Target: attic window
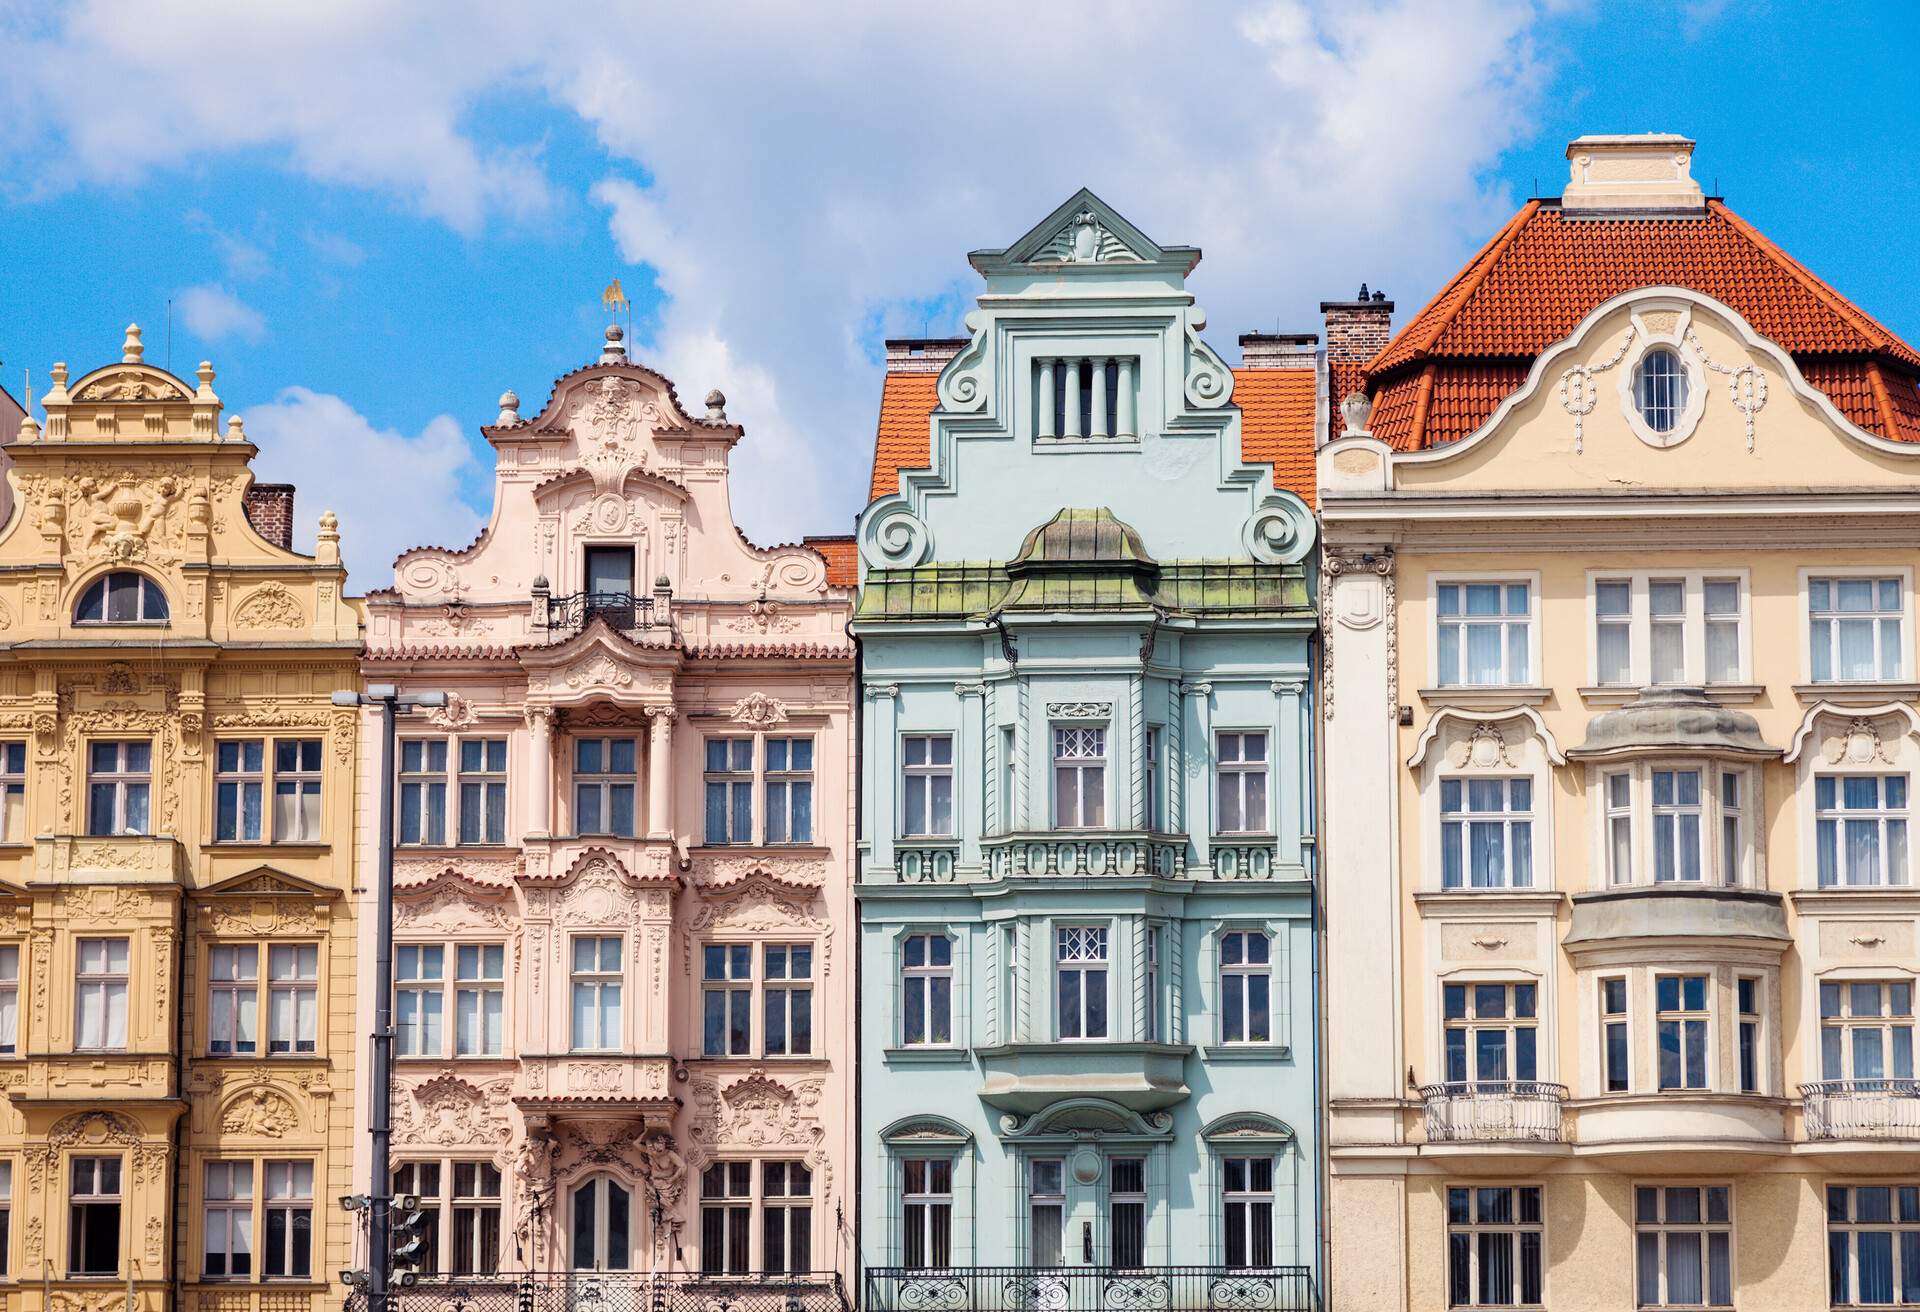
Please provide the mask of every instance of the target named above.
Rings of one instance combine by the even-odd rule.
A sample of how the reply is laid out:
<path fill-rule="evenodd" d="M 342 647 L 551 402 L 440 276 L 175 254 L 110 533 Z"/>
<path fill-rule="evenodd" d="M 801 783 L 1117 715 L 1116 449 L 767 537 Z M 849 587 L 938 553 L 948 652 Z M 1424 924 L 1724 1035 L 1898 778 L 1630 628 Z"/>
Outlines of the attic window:
<path fill-rule="evenodd" d="M 1036 440 L 1051 443 L 1130 441 L 1136 437 L 1136 359 L 1095 356 L 1037 358 L 1034 362 Z"/>
<path fill-rule="evenodd" d="M 1688 373 L 1677 352 L 1662 345 L 1647 351 L 1634 368 L 1634 399 L 1641 418 L 1652 432 L 1662 435 L 1674 432 L 1687 406 L 1689 383 Z"/>
<path fill-rule="evenodd" d="M 163 624 L 169 619 L 169 610 L 164 596 L 156 584 L 142 575 L 131 571 L 117 571 L 98 579 L 85 591 L 75 612 L 75 623 L 80 624 Z"/>

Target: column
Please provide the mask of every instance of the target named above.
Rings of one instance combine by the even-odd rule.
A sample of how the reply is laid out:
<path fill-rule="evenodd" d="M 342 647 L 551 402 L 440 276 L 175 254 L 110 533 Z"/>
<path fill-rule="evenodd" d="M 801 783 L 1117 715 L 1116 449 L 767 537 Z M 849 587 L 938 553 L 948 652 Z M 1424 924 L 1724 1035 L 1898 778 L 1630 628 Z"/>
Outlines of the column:
<path fill-rule="evenodd" d="M 673 830 L 673 763 L 671 745 L 674 710 L 670 705 L 646 708 L 650 726 L 648 757 L 648 838 L 671 838 Z"/>
<path fill-rule="evenodd" d="M 1091 377 L 1091 417 L 1088 436 L 1097 439 L 1109 437 L 1107 393 L 1106 383 L 1108 359 L 1097 357 L 1090 361 Z"/>
<path fill-rule="evenodd" d="M 526 806 L 527 834 L 532 837 L 542 837 L 551 834 L 553 799 L 552 776 L 552 737 L 553 711 L 547 707 L 528 707 L 524 715 L 529 729 L 528 798 Z"/>
<path fill-rule="evenodd" d="M 1118 361 L 1115 434 L 1119 437 L 1137 436 L 1135 385 L 1134 375 L 1136 361 L 1130 357 L 1122 357 Z"/>
<path fill-rule="evenodd" d="M 984 768 L 986 753 L 986 727 L 983 721 L 985 687 L 983 683 L 962 681 L 952 685 L 960 704 L 959 725 L 955 755 L 954 826 L 960 842 L 959 861 L 970 866 L 981 860 L 980 843 L 982 828 L 979 819 L 984 813 L 986 794 L 993 785 Z"/>
<path fill-rule="evenodd" d="M 1038 359 L 1038 409 L 1035 428 L 1036 435 L 1041 438 L 1051 438 L 1055 436 L 1054 410 L 1055 406 L 1055 361 L 1050 358 Z"/>
<path fill-rule="evenodd" d="M 1081 438 L 1080 379 L 1082 360 L 1061 360 L 1062 370 L 1060 383 L 1063 400 L 1063 418 L 1061 437 L 1070 441 Z"/>
<path fill-rule="evenodd" d="M 1277 701 L 1273 745 L 1269 751 L 1269 767 L 1273 774 L 1270 784 L 1270 803 L 1276 808 L 1274 832 L 1281 847 L 1275 860 L 1284 864 L 1305 864 L 1304 836 L 1308 802 L 1306 783 L 1306 745 L 1302 713 L 1303 681 L 1277 680 L 1270 684 Z"/>
<path fill-rule="evenodd" d="M 1214 807 L 1212 784 L 1212 755 L 1210 701 L 1213 687 L 1210 681 L 1185 682 L 1181 686 L 1182 698 L 1192 700 L 1196 736 L 1191 756 L 1199 766 L 1188 809 L 1190 837 L 1196 853 L 1197 864 L 1202 867 L 1212 865 L 1210 853 Z"/>

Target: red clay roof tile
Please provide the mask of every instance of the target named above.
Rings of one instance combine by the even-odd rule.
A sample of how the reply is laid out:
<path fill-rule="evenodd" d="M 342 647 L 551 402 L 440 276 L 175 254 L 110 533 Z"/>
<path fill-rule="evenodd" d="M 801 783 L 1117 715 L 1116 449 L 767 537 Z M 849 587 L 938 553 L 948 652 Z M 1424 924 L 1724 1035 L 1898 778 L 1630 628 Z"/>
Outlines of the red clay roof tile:
<path fill-rule="evenodd" d="M 899 491 L 899 470 L 927 467 L 930 457 L 930 430 L 928 418 L 938 404 L 936 390 L 938 375 L 927 373 L 887 373 L 884 379 L 869 497 L 870 501 Z"/>
<path fill-rule="evenodd" d="M 1315 502 L 1315 423 L 1317 371 L 1307 368 L 1234 369 L 1233 401 L 1242 409 L 1242 458 L 1250 463 L 1270 462 L 1274 468 L 1275 486 L 1298 494 L 1311 507 Z"/>

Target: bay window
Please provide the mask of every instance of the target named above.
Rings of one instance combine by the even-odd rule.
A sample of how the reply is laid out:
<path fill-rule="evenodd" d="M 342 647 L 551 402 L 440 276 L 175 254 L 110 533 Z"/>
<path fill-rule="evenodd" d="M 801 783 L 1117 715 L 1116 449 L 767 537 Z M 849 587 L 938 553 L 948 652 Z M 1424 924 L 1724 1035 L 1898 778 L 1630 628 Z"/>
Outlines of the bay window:
<path fill-rule="evenodd" d="M 574 747 L 574 827 L 576 834 L 630 837 L 636 834 L 637 740 L 633 738 L 577 738 Z"/>
<path fill-rule="evenodd" d="M 572 939 L 572 1048 L 576 1051 L 619 1051 L 623 1041 L 622 1006 L 623 981 L 621 936 L 583 936 Z"/>
<path fill-rule="evenodd" d="M 1059 828 L 1099 828 L 1105 823 L 1107 732 L 1104 726 L 1058 726 L 1053 727 L 1054 823 Z"/>
<path fill-rule="evenodd" d="M 1058 1037 L 1062 1040 L 1105 1039 L 1108 1032 L 1108 930 L 1104 927 L 1075 926 L 1056 929 L 1056 985 L 1058 1005 Z"/>
<path fill-rule="evenodd" d="M 144 835 L 150 832 L 150 800 L 153 778 L 151 741 L 97 741 L 88 745 L 88 832 L 89 836 Z"/>
<path fill-rule="evenodd" d="M 1264 732 L 1221 732 L 1216 737 L 1217 833 L 1224 835 L 1245 833 L 1260 834 L 1268 832 L 1268 735 Z"/>
<path fill-rule="evenodd" d="M 1662 974 L 1655 977 L 1655 993 L 1659 1089 L 1664 1090 L 1707 1089 L 1711 977 L 1703 974 L 1673 975 Z"/>

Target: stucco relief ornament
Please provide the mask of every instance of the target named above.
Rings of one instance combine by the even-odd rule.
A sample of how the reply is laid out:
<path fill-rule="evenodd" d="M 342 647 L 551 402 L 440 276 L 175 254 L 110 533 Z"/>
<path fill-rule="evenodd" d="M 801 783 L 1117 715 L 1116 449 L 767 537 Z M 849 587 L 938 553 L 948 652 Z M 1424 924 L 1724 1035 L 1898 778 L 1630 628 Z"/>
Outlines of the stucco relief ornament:
<path fill-rule="evenodd" d="M 1751 363 L 1734 366 L 1720 364 L 1710 357 L 1693 328 L 1688 326 L 1687 342 L 1706 368 L 1727 377 L 1729 402 L 1743 415 L 1747 450 L 1751 453 L 1755 448 L 1755 416 L 1766 403 L 1768 392 L 1765 375 Z"/>
<path fill-rule="evenodd" d="M 1484 769 L 1500 766 L 1511 768 L 1513 764 L 1505 737 L 1493 722 L 1483 721 L 1476 724 L 1467 740 L 1454 743 L 1448 753 L 1448 761 L 1457 769 L 1468 766 Z"/>
<path fill-rule="evenodd" d="M 291 1104 L 282 1096 L 267 1088 L 257 1087 L 242 1094 L 228 1105 L 222 1116 L 221 1129 L 224 1133 L 279 1138 L 298 1127 L 299 1118 Z"/>
<path fill-rule="evenodd" d="M 568 687 L 578 689 L 594 686 L 622 688 L 628 687 L 634 682 L 632 673 L 619 665 L 609 656 L 603 653 L 594 659 L 568 673 L 564 680 Z"/>
<path fill-rule="evenodd" d="M 730 718 L 733 722 L 755 727 L 761 727 L 785 723 L 788 717 L 785 703 L 756 691 L 737 702 L 730 712 Z"/>
<path fill-rule="evenodd" d="M 1615 354 L 1597 366 L 1575 365 L 1563 372 L 1559 381 L 1559 393 L 1562 406 L 1573 418 L 1575 427 L 1574 454 L 1584 453 L 1584 418 L 1594 410 L 1599 394 L 1594 383 L 1594 375 L 1612 370 L 1624 357 L 1636 336 L 1637 328 L 1630 326 Z"/>
<path fill-rule="evenodd" d="M 80 497 L 81 520 L 76 526 L 83 540 L 83 550 L 89 557 L 102 556 L 114 562 L 130 562 L 148 557 L 151 537 L 162 516 L 180 495 L 180 481 L 169 476 L 144 484 L 130 471 L 121 473 L 111 484 L 95 478 L 82 479 L 76 486 Z"/>
<path fill-rule="evenodd" d="M 582 390 L 569 412 L 569 421 L 580 447 L 582 464 L 594 477 L 597 487 L 604 492 L 615 492 L 629 470 L 645 466 L 646 452 L 635 449 L 643 421 L 657 426 L 661 412 L 630 379 L 606 376 Z"/>
<path fill-rule="evenodd" d="M 784 613 L 785 609 L 779 602 L 769 600 L 764 591 L 744 606 L 744 615 L 729 622 L 727 628 L 734 632 L 782 633 L 794 631 L 799 625 L 798 620 Z"/>
<path fill-rule="evenodd" d="M 234 627 L 245 629 L 279 629 L 298 628 L 304 626 L 304 615 L 298 600 L 290 589 L 280 582 L 270 582 L 254 590 L 237 604 L 233 612 Z"/>
<path fill-rule="evenodd" d="M 456 693 L 448 693 L 445 706 L 427 709 L 424 716 L 429 722 L 441 727 L 454 728 L 466 728 L 478 720 L 478 712 L 470 700 Z M 455 609 L 450 605 L 449 610 Z"/>
<path fill-rule="evenodd" d="M 1880 729 L 1874 721 L 1864 717 L 1856 717 L 1850 721 L 1842 734 L 1824 741 L 1824 754 L 1829 764 L 1867 764 L 1876 761 L 1887 764 L 1893 764 L 1893 755 L 1886 747 Z"/>

